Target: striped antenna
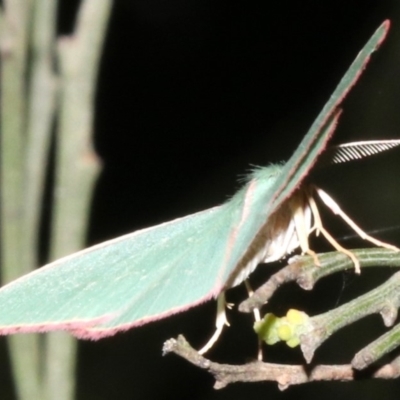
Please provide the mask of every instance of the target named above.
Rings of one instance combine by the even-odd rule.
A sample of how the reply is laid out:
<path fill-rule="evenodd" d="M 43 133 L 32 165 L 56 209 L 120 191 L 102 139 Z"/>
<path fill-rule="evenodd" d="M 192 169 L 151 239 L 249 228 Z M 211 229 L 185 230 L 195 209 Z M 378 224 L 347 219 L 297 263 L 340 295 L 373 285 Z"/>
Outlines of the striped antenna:
<path fill-rule="evenodd" d="M 392 139 L 390 140 L 379 140 L 365 141 L 353 142 L 331 147 L 322 155 L 320 160 L 322 165 L 331 164 L 337 164 L 364 158 L 373 155 L 389 150 L 400 145 L 400 139 Z"/>

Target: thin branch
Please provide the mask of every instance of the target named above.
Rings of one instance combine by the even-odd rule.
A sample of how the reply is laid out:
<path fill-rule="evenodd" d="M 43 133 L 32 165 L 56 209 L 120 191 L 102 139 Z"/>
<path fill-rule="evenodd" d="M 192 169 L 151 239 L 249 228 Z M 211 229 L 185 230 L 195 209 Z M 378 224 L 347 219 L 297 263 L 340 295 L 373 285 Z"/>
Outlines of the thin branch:
<path fill-rule="evenodd" d="M 275 381 L 281 390 L 287 389 L 289 386 L 306 383 L 314 381 L 349 381 L 361 378 L 352 367 L 351 365 L 318 365 L 313 367 L 300 365 L 288 365 L 267 363 L 256 361 L 242 365 L 236 365 L 220 364 L 209 360 L 200 355 L 190 345 L 181 334 L 177 339 L 170 339 L 164 343 L 163 354 L 174 353 L 200 368 L 206 370 L 213 375 L 216 381 L 214 387 L 216 389 L 220 389 L 225 387 L 230 384 L 238 382 L 252 382 Z M 391 363 L 367 374 L 362 375 L 363 378 L 370 378 L 393 379 L 400 376 L 400 362 L 398 358 Z"/>
<path fill-rule="evenodd" d="M 354 268 L 353 261 L 347 256 L 339 252 L 330 252 L 317 255 L 322 266 L 316 266 L 312 257 L 308 256 L 295 257 L 289 265 L 270 277 L 268 281 L 256 290 L 252 296 L 244 301 L 239 306 L 240 312 L 250 312 L 255 308 L 259 308 L 267 302 L 281 285 L 289 282 L 296 281 L 304 290 L 311 290 L 319 279 L 340 271 Z M 352 253 L 356 256 L 360 263 L 361 268 L 376 267 L 400 267 L 400 252 L 395 251 L 382 248 L 369 248 L 365 249 L 352 250 Z"/>
<path fill-rule="evenodd" d="M 368 315 L 375 313 L 380 313 L 386 326 L 392 326 L 397 317 L 397 310 L 400 305 L 399 286 L 400 288 L 400 270 L 381 285 L 365 294 L 337 308 L 316 316 L 310 318 L 308 324 L 309 327 L 308 332 L 300 336 L 301 348 L 305 359 L 310 362 L 316 349 L 335 332 L 344 327 Z"/>
<path fill-rule="evenodd" d="M 351 363 L 354 368 L 359 370 L 364 369 L 374 362 L 376 361 L 386 354 L 398 347 L 400 343 L 400 324 L 397 324 L 396 326 L 361 350 L 355 355 Z"/>

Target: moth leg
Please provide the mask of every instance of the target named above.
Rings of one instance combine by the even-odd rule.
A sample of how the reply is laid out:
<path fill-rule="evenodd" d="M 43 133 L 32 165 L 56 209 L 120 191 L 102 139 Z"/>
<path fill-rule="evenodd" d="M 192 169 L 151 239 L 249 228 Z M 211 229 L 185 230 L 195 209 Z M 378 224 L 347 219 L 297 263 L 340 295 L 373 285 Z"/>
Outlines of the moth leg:
<path fill-rule="evenodd" d="M 308 236 L 313 230 L 317 230 L 317 235 L 320 231 L 318 222 L 314 226 L 310 231 L 307 227 L 311 224 L 307 223 L 307 219 L 311 218 L 309 208 L 304 205 L 306 204 L 297 204 L 294 208 L 292 205 L 293 218 L 297 235 L 299 242 L 299 244 L 303 254 L 307 254 L 313 257 L 314 263 L 318 266 L 320 266 L 320 263 L 316 253 L 310 249 L 308 241 Z M 313 210 L 312 211 L 315 220 L 313 221 L 320 221 L 319 213 L 315 214 Z"/>
<path fill-rule="evenodd" d="M 245 280 L 244 283 L 249 296 L 250 297 L 252 296 L 254 292 L 252 289 L 250 284 L 248 280 Z M 257 308 L 256 307 L 253 311 L 254 317 L 256 322 L 261 320 L 260 313 L 259 309 Z"/>
<path fill-rule="evenodd" d="M 383 242 L 369 235 L 360 228 L 354 221 L 350 219 L 350 217 L 346 215 L 336 202 L 326 192 L 319 188 L 316 188 L 317 192 L 321 199 L 331 210 L 334 214 L 338 215 L 358 234 L 361 238 L 370 242 L 378 246 L 397 251 L 400 250 L 396 246 Z"/>
<path fill-rule="evenodd" d="M 216 325 L 216 329 L 214 333 L 205 346 L 198 351 L 199 354 L 205 354 L 216 342 L 221 334 L 223 329 L 225 325 L 230 326 L 226 316 L 225 308 L 228 307 L 228 309 L 231 305 L 226 303 L 225 292 L 221 292 L 217 299 L 217 308 Z"/>
<path fill-rule="evenodd" d="M 355 268 L 356 273 L 360 274 L 360 266 L 359 261 L 352 252 L 341 246 L 333 237 L 323 226 L 322 223 L 317 206 L 314 199 L 310 195 L 309 199 L 309 203 L 314 217 L 315 224 L 319 225 L 317 229 L 319 230 L 328 241 L 336 250 L 345 254 L 353 261 Z M 336 213 L 331 206 L 327 204 L 321 196 L 322 201 L 336 214 Z M 338 205 L 327 195 L 325 195 L 332 200 L 333 204 Z M 320 196 L 319 188 L 316 188 L 317 192 Z"/>
<path fill-rule="evenodd" d="M 258 340 L 258 345 L 257 358 L 260 362 L 261 361 L 263 360 L 262 347 L 262 341 L 259 337 Z M 248 280 L 246 280 L 244 281 L 246 289 L 248 293 L 248 294 L 250 298 L 253 294 L 254 293 Z M 254 308 L 253 311 L 255 321 L 258 322 L 261 320 L 260 311 L 258 308 Z"/>

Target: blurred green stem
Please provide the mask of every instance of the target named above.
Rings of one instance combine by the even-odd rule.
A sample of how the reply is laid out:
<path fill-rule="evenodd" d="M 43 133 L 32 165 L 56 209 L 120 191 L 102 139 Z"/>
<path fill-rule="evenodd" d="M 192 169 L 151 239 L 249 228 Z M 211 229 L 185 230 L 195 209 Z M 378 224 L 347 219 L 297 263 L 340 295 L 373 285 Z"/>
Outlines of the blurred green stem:
<path fill-rule="evenodd" d="M 112 0 L 83 0 L 79 7 L 75 32 L 72 36 L 60 39 L 57 47 L 56 24 L 58 2 L 53 0 L 4 0 L 4 7 L 0 12 L 1 90 L 1 234 L 2 246 L 1 251 L 2 279 L 4 284 L 37 267 L 40 221 L 45 182 L 48 165 L 51 134 L 55 131 L 57 144 L 54 206 L 51 245 L 51 260 L 78 250 L 83 247 L 86 231 L 88 212 L 93 184 L 99 170 L 99 165 L 90 145 L 92 133 L 94 98 L 100 55 L 112 4 Z M 36 335 L 10 336 L 10 355 L 18 400 L 71 400 L 74 396 L 74 376 L 76 353 L 76 342 L 69 336 L 59 333 L 40 338 Z M 58 77 L 54 63 L 60 55 L 60 72 Z"/>
<path fill-rule="evenodd" d="M 24 202 L 24 236 L 25 246 L 28 250 L 24 255 L 24 264 L 29 270 L 37 266 L 37 250 L 39 242 L 39 235 L 40 213 L 45 182 L 46 173 L 48 166 L 49 150 L 56 106 L 56 75 L 54 71 L 55 23 L 57 2 L 53 0 L 35 0 L 33 15 L 31 46 L 30 78 L 28 90 L 28 100 L 24 179 L 24 188 L 25 198 L 30 200 Z"/>
<path fill-rule="evenodd" d="M 32 10 L 32 0 L 20 0 L 18 1 L 5 1 L 1 30 L 1 81 L 2 85 L 1 102 L 1 186 L 2 200 L 1 207 L 2 271 L 2 281 L 7 282 L 21 275 L 26 269 L 23 263 L 23 254 L 27 250 L 21 242 L 23 231 L 22 227 L 24 215 L 23 161 L 24 157 L 26 121 L 26 93 L 25 82 L 27 70 L 27 60 L 29 32 L 30 25 L 29 20 Z M 39 368 L 38 337 L 34 335 L 13 336 L 8 339 L 9 344 L 11 365 L 16 385 L 16 390 L 19 400 L 40 400 L 41 396 L 39 376 Z"/>
<path fill-rule="evenodd" d="M 58 44 L 60 67 L 60 104 L 58 116 L 58 130 L 56 136 L 56 171 L 54 193 L 54 213 L 52 228 L 51 259 L 55 259 L 78 250 L 82 247 L 85 239 L 92 189 L 101 167 L 91 145 L 93 129 L 95 88 L 97 79 L 100 56 L 112 3 L 111 0 L 87 0 L 81 4 L 74 35 L 60 39 Z M 47 335 L 47 357 L 45 373 L 45 383 L 47 400 L 68 400 L 73 398 L 74 388 L 74 375 L 76 359 L 76 340 L 67 334 L 60 332 Z"/>

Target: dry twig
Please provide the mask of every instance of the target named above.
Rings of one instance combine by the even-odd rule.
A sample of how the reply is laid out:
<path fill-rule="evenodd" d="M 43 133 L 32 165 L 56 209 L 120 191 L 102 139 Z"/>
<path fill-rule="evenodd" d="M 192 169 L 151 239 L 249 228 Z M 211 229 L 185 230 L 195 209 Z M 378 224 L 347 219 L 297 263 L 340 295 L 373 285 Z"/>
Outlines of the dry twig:
<path fill-rule="evenodd" d="M 219 389 L 236 382 L 250 382 L 273 381 L 277 383 L 280 390 L 286 390 L 289 386 L 316 381 L 351 381 L 356 379 L 367 378 L 394 379 L 400 375 L 400 357 L 395 359 L 394 361 L 368 373 L 360 375 L 354 370 L 350 364 L 340 365 L 320 365 L 307 367 L 303 365 L 290 365 L 267 363 L 256 361 L 242 365 L 235 365 L 221 364 L 208 360 L 195 351 L 181 334 L 177 339 L 169 339 L 164 344 L 163 351 L 164 355 L 172 352 L 185 359 L 194 365 L 211 373 L 216 380 L 214 388 Z"/>

